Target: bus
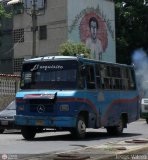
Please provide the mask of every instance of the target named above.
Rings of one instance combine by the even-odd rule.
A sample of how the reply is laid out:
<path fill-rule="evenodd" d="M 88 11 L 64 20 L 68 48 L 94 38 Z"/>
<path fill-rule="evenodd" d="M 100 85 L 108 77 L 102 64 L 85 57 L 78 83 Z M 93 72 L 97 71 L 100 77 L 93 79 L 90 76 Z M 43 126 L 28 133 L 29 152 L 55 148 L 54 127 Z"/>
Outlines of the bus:
<path fill-rule="evenodd" d="M 139 107 L 139 98 L 136 83 L 135 74 L 133 66 L 123 64 L 103 62 L 85 58 L 81 56 L 76 57 L 74 56 L 44 56 L 46 57 L 41 57 L 24 60 L 22 68 L 20 84 L 20 89 L 16 95 L 16 113 L 15 120 L 17 125 L 21 126 L 21 132 L 24 139 L 29 140 L 33 139 L 38 131 L 39 130 L 45 129 L 69 131 L 75 138 L 81 139 L 85 137 L 87 128 L 92 128 L 97 129 L 103 127 L 107 130 L 107 133 L 114 135 L 118 135 L 122 133 L 124 128 L 126 128 L 128 123 L 134 122 L 139 119 L 140 112 Z"/>

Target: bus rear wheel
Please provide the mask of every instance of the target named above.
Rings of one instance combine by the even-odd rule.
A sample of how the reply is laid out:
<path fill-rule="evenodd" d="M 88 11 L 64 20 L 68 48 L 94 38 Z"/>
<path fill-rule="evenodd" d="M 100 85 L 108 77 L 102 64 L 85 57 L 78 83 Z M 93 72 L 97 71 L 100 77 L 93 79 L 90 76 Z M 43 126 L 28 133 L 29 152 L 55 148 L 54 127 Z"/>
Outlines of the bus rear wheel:
<path fill-rule="evenodd" d="M 73 137 L 76 138 L 81 139 L 85 138 L 86 130 L 86 123 L 83 117 L 84 116 L 78 116 L 76 126 L 75 128 L 71 129 L 71 131 L 70 131 Z"/>
<path fill-rule="evenodd" d="M 25 126 L 21 128 L 21 132 L 23 137 L 27 140 L 31 140 L 35 137 L 36 133 L 36 129 L 35 128 L 30 126 L 28 127 L 29 126 Z"/>
<path fill-rule="evenodd" d="M 107 128 L 107 133 L 110 135 L 121 135 L 123 133 L 124 123 L 123 125 L 123 121 L 122 117 L 119 121 L 118 125 L 116 126 L 107 127 L 106 130 Z"/>

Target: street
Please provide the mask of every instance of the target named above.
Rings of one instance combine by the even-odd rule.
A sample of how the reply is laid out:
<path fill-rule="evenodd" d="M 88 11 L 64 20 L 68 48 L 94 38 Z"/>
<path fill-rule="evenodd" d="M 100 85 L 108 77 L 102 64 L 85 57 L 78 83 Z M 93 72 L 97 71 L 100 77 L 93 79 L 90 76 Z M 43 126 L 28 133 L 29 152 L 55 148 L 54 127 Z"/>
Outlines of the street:
<path fill-rule="evenodd" d="M 148 138 L 148 124 L 146 124 L 145 120 L 140 120 L 129 124 L 127 129 L 124 129 L 124 132 L 122 136 L 116 137 L 112 137 L 108 135 L 105 129 L 99 129 L 93 130 L 95 129 L 89 129 L 87 133 L 86 138 L 83 140 L 73 140 L 69 133 L 70 132 L 50 132 L 38 133 L 33 141 L 25 141 L 19 131 L 12 132 L 12 131 L 5 132 L 5 133 L 0 135 L 0 154 L 16 154 L 27 154 L 25 155 L 32 154 L 42 154 L 52 152 L 62 152 L 70 150 L 80 149 L 84 147 L 88 147 L 93 146 L 100 145 L 104 144 L 108 142 L 115 142 L 132 139 L 143 138 Z"/>

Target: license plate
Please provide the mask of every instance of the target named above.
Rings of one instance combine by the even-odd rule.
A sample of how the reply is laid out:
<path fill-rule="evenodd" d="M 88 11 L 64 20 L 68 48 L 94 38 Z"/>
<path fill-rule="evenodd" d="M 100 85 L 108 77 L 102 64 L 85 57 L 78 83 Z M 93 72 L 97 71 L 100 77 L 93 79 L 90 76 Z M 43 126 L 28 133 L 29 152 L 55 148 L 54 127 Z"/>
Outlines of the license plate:
<path fill-rule="evenodd" d="M 37 120 L 36 123 L 36 125 L 44 125 L 44 121 L 42 120 Z"/>
<path fill-rule="evenodd" d="M 1 125 L 8 125 L 8 121 L 1 121 Z"/>

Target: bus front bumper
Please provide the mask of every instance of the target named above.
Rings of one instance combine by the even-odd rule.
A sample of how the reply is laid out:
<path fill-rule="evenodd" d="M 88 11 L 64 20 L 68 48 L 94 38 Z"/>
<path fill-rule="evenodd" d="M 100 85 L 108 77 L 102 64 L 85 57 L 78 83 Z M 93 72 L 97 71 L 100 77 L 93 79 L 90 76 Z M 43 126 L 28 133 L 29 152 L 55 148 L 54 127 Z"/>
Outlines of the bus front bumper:
<path fill-rule="evenodd" d="M 18 115 L 16 116 L 15 117 L 15 123 L 20 126 L 35 126 L 50 127 L 48 128 L 53 127 L 51 128 L 65 127 L 69 128 L 77 126 L 76 125 L 76 117 L 54 117 L 42 116 L 44 117 L 40 116 L 26 116 Z"/>

